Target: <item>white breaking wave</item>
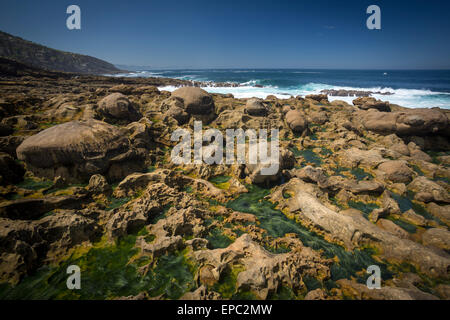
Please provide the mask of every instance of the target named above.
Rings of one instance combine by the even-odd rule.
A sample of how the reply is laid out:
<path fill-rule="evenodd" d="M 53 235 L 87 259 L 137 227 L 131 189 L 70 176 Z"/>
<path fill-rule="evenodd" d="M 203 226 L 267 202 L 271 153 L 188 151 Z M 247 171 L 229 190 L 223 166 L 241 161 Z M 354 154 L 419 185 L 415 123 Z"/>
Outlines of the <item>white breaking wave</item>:
<path fill-rule="evenodd" d="M 296 88 L 292 88 L 264 87 L 260 88 L 252 86 L 256 80 L 252 80 L 241 84 L 239 87 L 204 87 L 202 88 L 211 93 L 233 94 L 237 98 L 252 98 L 252 97 L 265 99 L 269 95 L 273 95 L 280 99 L 287 99 L 293 96 L 305 96 L 311 94 L 318 94 L 322 90 L 326 89 L 345 90 L 351 90 L 368 91 L 386 93 L 394 93 L 391 95 L 373 94 L 375 98 L 405 107 L 412 108 L 425 108 L 438 107 L 450 109 L 450 94 L 442 92 L 435 92 L 428 90 L 383 88 L 379 87 L 369 88 L 343 87 L 317 83 L 309 83 Z M 356 97 L 335 97 L 329 96 L 329 101 L 342 100 L 350 104 Z M 173 91 L 177 87 L 169 86 L 158 88 L 161 90 Z"/>

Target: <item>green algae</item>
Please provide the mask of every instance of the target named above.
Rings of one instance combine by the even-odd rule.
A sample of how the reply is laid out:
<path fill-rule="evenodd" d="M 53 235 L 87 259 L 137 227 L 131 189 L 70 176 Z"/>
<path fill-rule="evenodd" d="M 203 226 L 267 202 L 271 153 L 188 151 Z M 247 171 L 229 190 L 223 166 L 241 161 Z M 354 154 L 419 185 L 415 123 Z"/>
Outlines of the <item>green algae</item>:
<path fill-rule="evenodd" d="M 228 181 L 232 178 L 229 176 L 215 176 L 211 178 L 210 177 L 209 181 L 214 184 L 217 188 L 223 189 L 227 189 L 229 188 L 229 184 Z"/>
<path fill-rule="evenodd" d="M 289 149 L 293 153 L 295 157 L 302 156 L 307 164 L 313 164 L 317 166 L 320 166 L 322 162 L 321 158 L 311 149 L 307 149 L 299 150 L 295 147 L 293 147 Z"/>
<path fill-rule="evenodd" d="M 405 221 L 398 219 L 396 219 L 392 217 L 389 217 L 386 219 L 390 220 L 403 229 L 409 233 L 414 234 L 412 233 L 416 233 L 417 229 L 416 226 L 413 225 Z"/>
<path fill-rule="evenodd" d="M 362 212 L 364 217 L 367 219 L 369 218 L 369 214 L 375 209 L 379 208 L 379 206 L 377 204 L 373 203 L 366 203 L 358 201 L 354 201 L 350 200 L 349 202 L 348 200 L 348 206 L 352 208 L 356 209 Z"/>
<path fill-rule="evenodd" d="M 222 273 L 219 281 L 212 286 L 213 290 L 221 294 L 222 298 L 227 299 L 237 299 L 241 298 L 240 294 L 236 290 L 236 285 L 237 277 L 239 273 L 246 269 L 241 265 L 234 265 L 234 266 L 226 268 Z"/>
<path fill-rule="evenodd" d="M 109 203 L 105 210 L 109 211 L 117 208 L 125 204 L 131 200 L 131 198 L 127 197 L 121 198 L 109 197 L 108 199 Z"/>
<path fill-rule="evenodd" d="M 367 179 L 371 179 L 375 178 L 369 173 L 360 168 L 356 168 L 351 170 L 350 169 L 350 173 L 359 181 Z"/>
<path fill-rule="evenodd" d="M 143 275 L 138 272 L 138 268 L 150 263 L 149 257 L 142 256 L 132 261 L 139 251 L 135 246 L 136 235 L 130 235 L 119 240 L 115 244 L 95 246 L 82 255 L 73 254 L 70 258 L 56 266 L 44 266 L 40 268 L 32 275 L 26 277 L 17 285 L 13 287 L 7 284 L 0 285 L 0 299 L 107 299 L 117 297 L 135 295 L 141 292 L 146 292 L 150 296 L 162 295 L 170 299 L 178 299 L 185 292 L 195 289 L 196 285 L 194 280 L 195 266 L 189 262 L 184 253 L 176 252 L 159 258 L 154 268 L 149 270 L 147 274 Z M 81 270 L 81 290 L 69 290 L 66 286 L 67 275 L 66 270 L 69 265 L 78 265 Z"/>
<path fill-rule="evenodd" d="M 17 187 L 24 189 L 36 191 L 39 190 L 49 188 L 53 185 L 53 181 L 43 180 L 35 180 L 27 178 L 28 179 L 23 179 L 25 180 L 18 184 L 17 183 Z"/>
<path fill-rule="evenodd" d="M 208 180 L 214 184 L 220 184 L 228 182 L 231 178 L 230 176 L 215 176 L 211 178 Z"/>
<path fill-rule="evenodd" d="M 405 212 L 411 209 L 416 213 L 422 216 L 427 219 L 437 221 L 435 222 L 441 223 L 439 219 L 430 214 L 423 206 L 413 201 L 414 195 L 414 193 L 410 191 L 409 190 L 406 197 L 393 192 L 392 193 L 392 198 L 397 201 L 399 207 L 402 212 Z"/>
<path fill-rule="evenodd" d="M 209 242 L 209 247 L 210 245 L 211 249 L 224 248 L 228 247 L 234 241 L 227 236 L 223 234 L 223 230 L 219 228 L 214 228 L 216 229 L 211 230 L 206 238 Z"/>
<path fill-rule="evenodd" d="M 250 184 L 247 188 L 249 192 L 241 195 L 237 198 L 227 203 L 227 207 L 237 211 L 254 214 L 260 222 L 259 227 L 264 229 L 269 236 L 276 238 L 285 236 L 288 233 L 293 233 L 297 235 L 304 245 L 318 251 L 320 250 L 325 258 L 332 258 L 337 257 L 338 261 L 333 264 L 331 270 L 332 280 L 345 279 L 352 277 L 360 277 L 357 272 L 364 270 L 369 266 L 374 264 L 379 265 L 382 270 L 383 279 L 388 279 L 392 277 L 392 273 L 388 270 L 386 265 L 373 258 L 374 252 L 371 248 L 356 249 L 350 252 L 340 245 L 328 242 L 322 237 L 314 232 L 309 230 L 299 223 L 288 218 L 281 212 L 275 209 L 276 205 L 268 201 L 263 199 L 270 191 Z"/>

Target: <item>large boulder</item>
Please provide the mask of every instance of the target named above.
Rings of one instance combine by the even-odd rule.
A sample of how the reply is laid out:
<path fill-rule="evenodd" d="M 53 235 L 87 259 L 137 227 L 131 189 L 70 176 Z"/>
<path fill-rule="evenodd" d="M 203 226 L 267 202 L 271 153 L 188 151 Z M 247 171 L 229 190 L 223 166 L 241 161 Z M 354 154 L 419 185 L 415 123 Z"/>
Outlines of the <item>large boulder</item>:
<path fill-rule="evenodd" d="M 268 113 L 268 108 L 263 104 L 262 100 L 258 99 L 248 99 L 246 105 L 246 109 L 247 114 L 254 116 L 266 116 Z"/>
<path fill-rule="evenodd" d="M 300 133 L 304 131 L 307 127 L 307 122 L 304 115 L 299 111 L 297 110 L 292 110 L 288 112 L 287 112 L 285 116 L 286 122 L 290 129 L 295 132 Z"/>
<path fill-rule="evenodd" d="M 70 182 L 88 181 L 92 174 L 102 174 L 112 180 L 117 180 L 132 172 L 139 171 L 142 165 L 142 157 L 131 147 L 124 131 L 115 126 L 96 120 L 90 120 L 85 122 L 74 121 L 51 127 L 26 139 L 17 149 L 18 158 L 26 163 L 28 169 L 37 175 L 49 178 L 60 176 Z"/>
<path fill-rule="evenodd" d="M 116 92 L 109 95 L 104 98 L 99 102 L 98 106 L 98 110 L 101 116 L 105 117 L 106 120 L 111 122 L 126 123 L 137 121 L 141 118 L 141 114 L 137 111 L 131 103 L 126 96 L 121 93 Z"/>
<path fill-rule="evenodd" d="M 356 119 L 368 130 L 380 133 L 394 133 L 398 135 L 416 135 L 420 136 L 429 134 L 444 133 L 448 126 L 448 119 L 445 113 L 438 108 L 428 109 L 424 108 L 394 112 L 381 112 L 371 109 L 368 111 L 357 112 Z"/>
<path fill-rule="evenodd" d="M 172 92 L 172 97 L 176 97 L 180 98 L 183 102 L 185 111 L 190 114 L 197 115 L 206 115 L 214 112 L 214 102 L 210 94 L 204 90 L 200 88 L 196 87 L 182 87 Z"/>
<path fill-rule="evenodd" d="M 412 169 L 409 168 L 406 161 L 398 160 L 394 160 L 390 161 L 386 161 L 378 166 L 378 170 L 385 174 L 385 178 L 395 183 L 408 183 L 411 181 L 413 173 Z"/>

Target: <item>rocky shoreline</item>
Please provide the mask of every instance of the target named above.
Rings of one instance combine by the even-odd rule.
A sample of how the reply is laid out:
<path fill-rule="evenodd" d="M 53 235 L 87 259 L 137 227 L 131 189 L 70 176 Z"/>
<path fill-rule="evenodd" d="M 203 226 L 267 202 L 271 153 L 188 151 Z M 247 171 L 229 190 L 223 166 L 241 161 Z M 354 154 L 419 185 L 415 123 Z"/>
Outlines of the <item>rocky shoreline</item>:
<path fill-rule="evenodd" d="M 338 100 L 330 102 L 326 94 L 280 99 L 270 95 L 265 99 L 236 99 L 232 95 L 210 94 L 199 88 L 204 83 L 162 78 L 125 78 L 46 72 L 0 62 L 0 162 L 0 299 L 11 299 L 311 299 L 449 299 L 450 224 L 450 112 L 442 109 L 408 109 L 369 97 L 359 97 L 351 104 Z M 261 166 L 231 165 L 175 165 L 170 159 L 172 132 L 179 127 L 191 129 L 196 119 L 210 128 L 279 129 L 281 167 L 277 175 L 261 176 Z M 78 292 L 66 289 L 66 267 L 73 264 L 81 266 L 83 286 Z M 370 290 L 365 286 L 369 265 L 379 265 L 382 271 L 382 290 Z M 171 93 L 156 88 L 167 85 L 183 87 Z"/>

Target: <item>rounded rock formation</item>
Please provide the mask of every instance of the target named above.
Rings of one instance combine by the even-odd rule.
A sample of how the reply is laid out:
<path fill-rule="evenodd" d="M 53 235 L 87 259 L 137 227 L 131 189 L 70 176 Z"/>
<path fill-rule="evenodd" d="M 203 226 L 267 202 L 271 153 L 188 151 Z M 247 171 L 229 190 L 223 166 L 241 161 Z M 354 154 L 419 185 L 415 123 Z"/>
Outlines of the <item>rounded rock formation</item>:
<path fill-rule="evenodd" d="M 260 99 L 248 99 L 246 105 L 246 109 L 245 109 L 247 113 L 248 114 L 252 116 L 265 116 L 269 113 L 267 108 Z"/>
<path fill-rule="evenodd" d="M 287 112 L 285 117 L 286 121 L 287 124 L 292 131 L 299 133 L 303 132 L 307 127 L 307 123 L 305 118 L 303 114 L 297 110 L 292 110 L 288 112 Z"/>
<path fill-rule="evenodd" d="M 49 178 L 60 176 L 70 182 L 86 181 L 94 174 L 105 174 L 109 178 L 114 180 L 125 176 L 129 173 L 139 170 L 142 160 L 130 146 L 124 131 L 112 125 L 96 120 L 90 120 L 85 122 L 74 121 L 51 127 L 26 139 L 17 149 L 18 158 L 26 163 L 28 169 L 37 175 Z"/>
<path fill-rule="evenodd" d="M 119 92 L 108 95 L 99 102 L 98 106 L 98 110 L 101 115 L 105 117 L 108 122 L 128 123 L 138 121 L 141 117 L 140 113 L 135 109 L 126 96 Z"/>
<path fill-rule="evenodd" d="M 199 115 L 206 115 L 214 112 L 214 102 L 210 94 L 204 90 L 200 88 L 196 87 L 182 87 L 172 92 L 172 97 L 176 97 L 180 98 L 183 102 L 185 111 L 190 114 Z"/>

